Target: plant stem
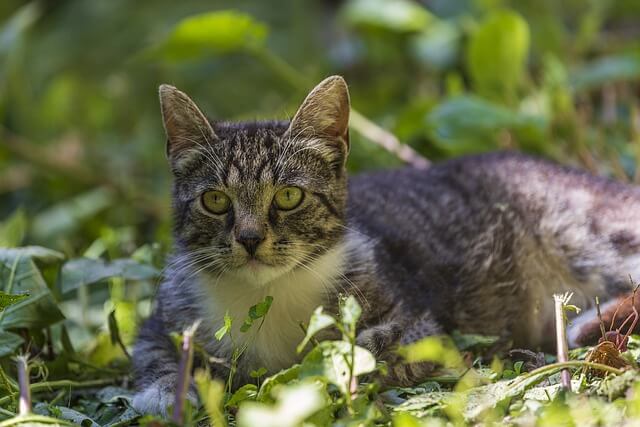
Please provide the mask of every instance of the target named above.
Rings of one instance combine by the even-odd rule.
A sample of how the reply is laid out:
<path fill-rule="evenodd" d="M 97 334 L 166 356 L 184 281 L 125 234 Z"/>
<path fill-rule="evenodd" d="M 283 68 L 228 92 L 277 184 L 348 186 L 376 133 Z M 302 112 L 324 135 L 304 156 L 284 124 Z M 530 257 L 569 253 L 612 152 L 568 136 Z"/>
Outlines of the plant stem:
<path fill-rule="evenodd" d="M 567 339 L 566 335 L 565 312 L 564 313 L 565 307 L 571 297 L 571 294 L 554 294 L 555 310 L 555 318 L 557 354 L 557 360 L 561 363 L 569 361 Z M 568 369 L 563 369 L 561 372 L 561 382 L 563 389 L 570 392 L 571 390 L 571 375 Z"/>
<path fill-rule="evenodd" d="M 350 126 L 368 140 L 385 149 L 396 156 L 403 161 L 417 168 L 425 168 L 431 164 L 425 157 L 418 153 L 411 147 L 405 144 L 401 143 L 395 135 L 373 122 L 357 111 L 351 108 Z M 265 48 L 255 48 L 247 52 L 260 61 L 276 75 L 295 89 L 303 91 L 309 88 L 312 84 L 301 73 L 281 58 Z"/>
<path fill-rule="evenodd" d="M 184 412 L 184 406 L 189 388 L 191 377 L 191 371 L 193 364 L 193 356 L 194 350 L 193 341 L 193 337 L 198 326 L 199 322 L 196 323 L 183 332 L 183 338 L 182 351 L 178 375 L 178 388 L 176 392 L 172 421 L 181 426 L 183 424 Z"/>
<path fill-rule="evenodd" d="M 31 401 L 31 391 L 29 381 L 29 377 L 28 356 L 24 355 L 16 357 L 19 388 L 19 413 L 21 416 L 25 416 L 31 413 L 32 406 Z"/>

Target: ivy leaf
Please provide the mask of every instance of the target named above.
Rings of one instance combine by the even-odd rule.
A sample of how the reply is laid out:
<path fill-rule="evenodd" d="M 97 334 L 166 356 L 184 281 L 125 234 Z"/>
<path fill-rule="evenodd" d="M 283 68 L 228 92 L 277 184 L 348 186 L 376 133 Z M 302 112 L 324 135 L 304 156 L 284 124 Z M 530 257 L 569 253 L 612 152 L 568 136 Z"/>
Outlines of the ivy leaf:
<path fill-rule="evenodd" d="M 240 403 L 248 400 L 253 401 L 256 399 L 258 390 L 256 384 L 246 384 L 239 388 L 229 399 L 225 405 L 227 407 L 238 407 Z"/>
<path fill-rule="evenodd" d="M 323 307 L 318 307 L 313 313 L 310 319 L 306 334 L 302 342 L 298 345 L 297 350 L 298 354 L 302 352 L 309 342 L 319 331 L 332 325 L 336 325 L 336 320 L 331 316 L 323 313 Z"/>
<path fill-rule="evenodd" d="M 357 346 L 352 347 L 350 343 L 345 341 L 323 341 L 306 355 L 301 365 L 301 370 L 300 374 L 301 378 L 312 377 L 320 377 L 324 378 L 339 388 L 343 394 L 347 394 L 351 372 L 347 361 L 351 359 L 352 349 L 354 358 L 353 375 L 357 376 L 372 372 L 375 368 L 375 358 L 369 351 L 361 347 Z"/>
<path fill-rule="evenodd" d="M 249 310 L 248 315 L 240 329 L 241 332 L 247 332 L 251 327 L 255 321 L 260 319 L 264 317 L 268 312 L 272 304 L 273 300 L 273 296 L 266 296 L 264 300 L 257 304 L 252 306 Z"/>

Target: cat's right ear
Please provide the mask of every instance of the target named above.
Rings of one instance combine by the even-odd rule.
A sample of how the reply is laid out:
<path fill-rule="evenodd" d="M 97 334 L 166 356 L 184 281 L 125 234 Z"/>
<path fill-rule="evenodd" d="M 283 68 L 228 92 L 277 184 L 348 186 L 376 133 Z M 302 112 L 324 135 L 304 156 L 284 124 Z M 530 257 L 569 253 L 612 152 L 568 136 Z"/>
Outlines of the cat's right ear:
<path fill-rule="evenodd" d="M 170 85 L 164 84 L 159 87 L 159 95 L 164 127 L 167 137 L 166 154 L 173 169 L 178 170 L 183 162 L 188 159 L 188 153 L 218 139 L 211 125 L 208 120 L 197 106 L 185 93 Z"/>

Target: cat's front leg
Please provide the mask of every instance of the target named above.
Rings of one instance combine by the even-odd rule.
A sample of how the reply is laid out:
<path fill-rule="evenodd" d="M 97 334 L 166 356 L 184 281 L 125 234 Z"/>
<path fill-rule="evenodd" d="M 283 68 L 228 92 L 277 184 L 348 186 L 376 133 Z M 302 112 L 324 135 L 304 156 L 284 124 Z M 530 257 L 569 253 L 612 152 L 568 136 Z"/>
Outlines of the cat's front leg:
<path fill-rule="evenodd" d="M 417 319 L 404 319 L 394 320 L 379 324 L 366 329 L 359 333 L 357 339 L 357 344 L 371 351 L 378 361 L 384 361 L 388 367 L 387 374 L 381 377 L 383 384 L 391 386 L 410 386 L 421 382 L 435 371 L 436 365 L 428 362 L 406 363 L 397 351 L 400 346 L 409 344 L 427 336 L 442 334 L 441 329 L 429 313 L 425 313 Z"/>
<path fill-rule="evenodd" d="M 139 413 L 158 415 L 166 417 L 170 407 L 174 405 L 178 382 L 178 355 L 174 345 L 169 337 L 159 316 L 154 315 L 145 322 L 140 330 L 133 354 L 133 369 L 137 392 L 134 396 L 132 404 Z M 195 389 L 191 384 L 186 397 L 193 405 L 197 407 L 197 395 Z"/>

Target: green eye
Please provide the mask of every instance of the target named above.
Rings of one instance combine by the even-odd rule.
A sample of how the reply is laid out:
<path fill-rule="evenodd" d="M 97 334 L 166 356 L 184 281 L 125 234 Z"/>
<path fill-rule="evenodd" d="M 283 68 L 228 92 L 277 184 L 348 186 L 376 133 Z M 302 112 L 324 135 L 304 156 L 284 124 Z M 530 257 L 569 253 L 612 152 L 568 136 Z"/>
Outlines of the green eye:
<path fill-rule="evenodd" d="M 291 186 L 292 187 L 286 187 L 280 190 L 275 194 L 274 201 L 278 209 L 283 210 L 291 210 L 297 207 L 302 202 L 303 196 L 303 192 L 300 188 Z"/>
<path fill-rule="evenodd" d="M 222 214 L 226 213 L 229 209 L 231 204 L 230 198 L 224 193 L 220 191 L 215 190 L 213 191 L 208 191 L 202 194 L 201 198 L 202 204 L 205 208 L 205 209 L 214 214 Z"/>

